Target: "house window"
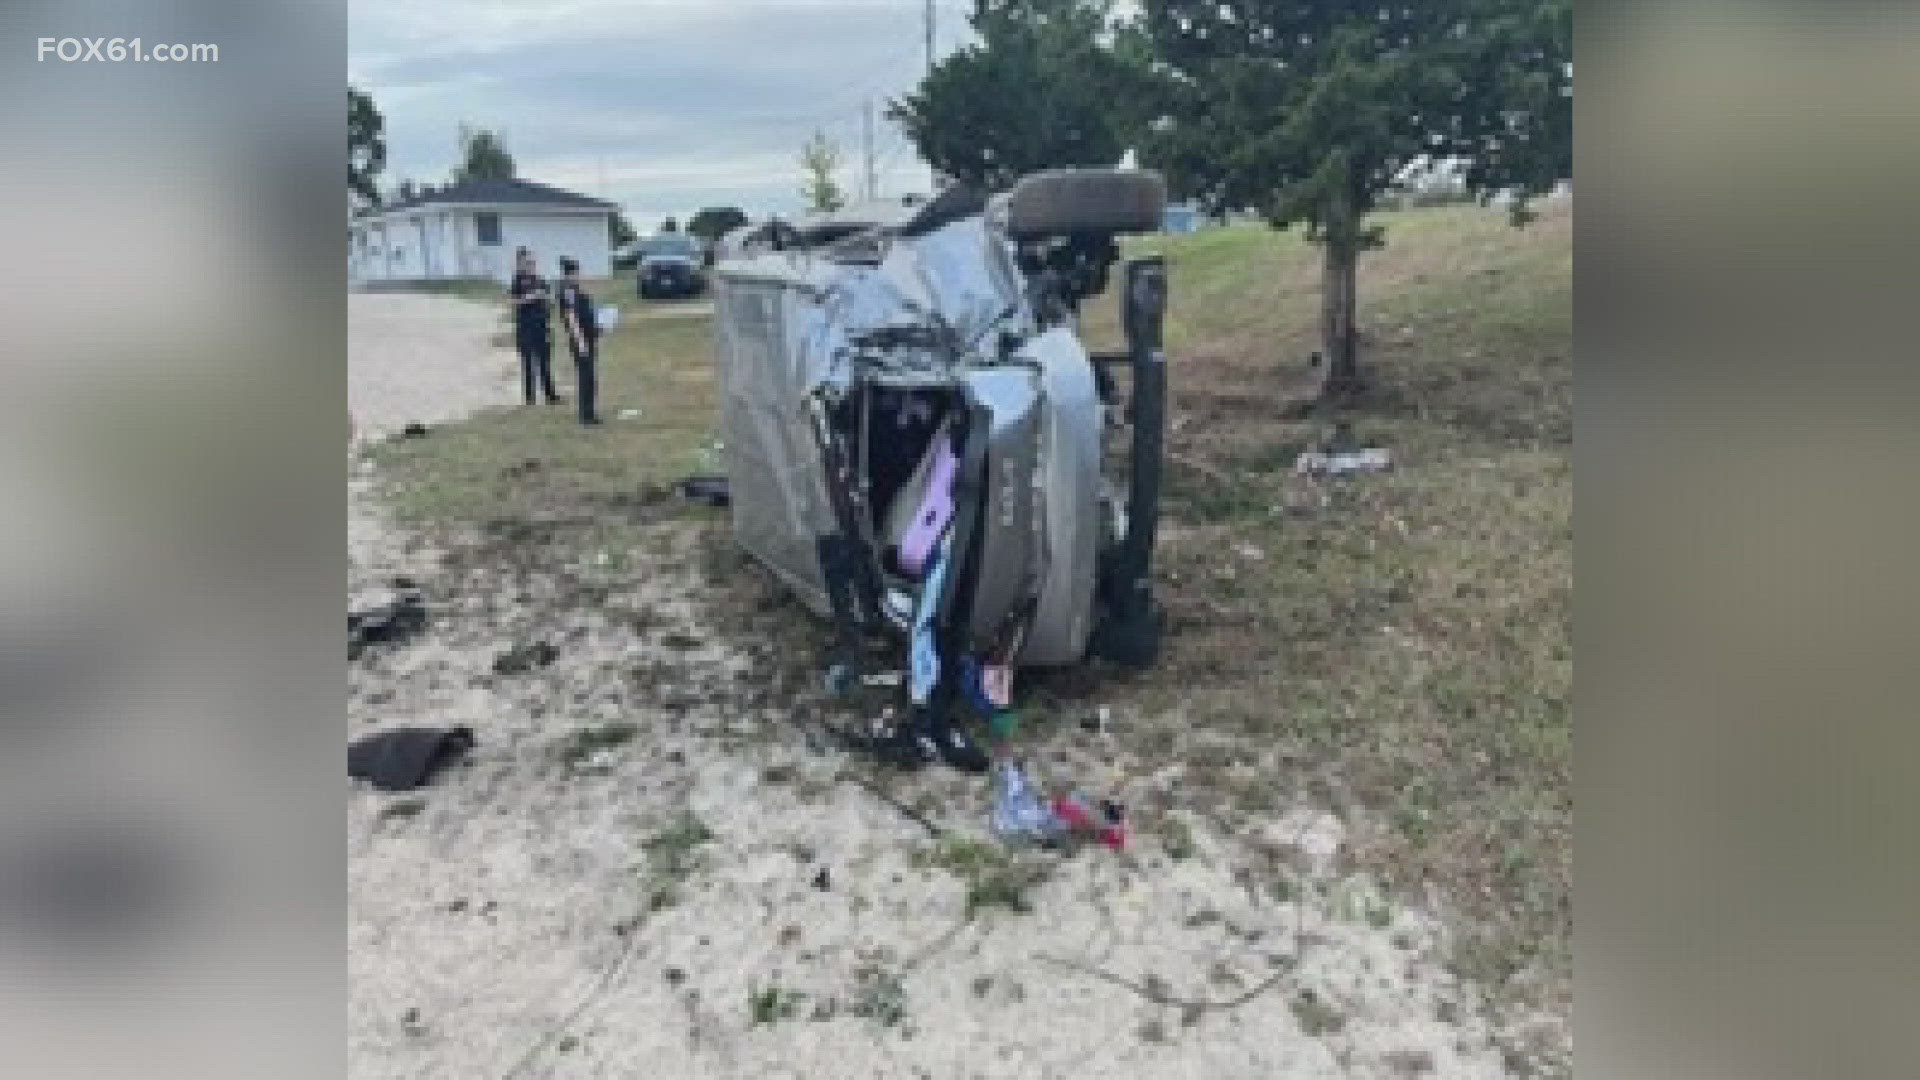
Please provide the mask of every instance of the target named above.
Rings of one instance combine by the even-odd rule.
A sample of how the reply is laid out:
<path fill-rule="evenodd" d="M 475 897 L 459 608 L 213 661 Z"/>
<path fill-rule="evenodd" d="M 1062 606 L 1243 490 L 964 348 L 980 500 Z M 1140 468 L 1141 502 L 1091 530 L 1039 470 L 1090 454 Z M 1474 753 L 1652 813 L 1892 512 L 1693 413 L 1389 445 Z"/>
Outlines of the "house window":
<path fill-rule="evenodd" d="M 475 217 L 478 240 L 480 245 L 496 246 L 501 243 L 500 221 L 498 213 L 477 213 Z"/>

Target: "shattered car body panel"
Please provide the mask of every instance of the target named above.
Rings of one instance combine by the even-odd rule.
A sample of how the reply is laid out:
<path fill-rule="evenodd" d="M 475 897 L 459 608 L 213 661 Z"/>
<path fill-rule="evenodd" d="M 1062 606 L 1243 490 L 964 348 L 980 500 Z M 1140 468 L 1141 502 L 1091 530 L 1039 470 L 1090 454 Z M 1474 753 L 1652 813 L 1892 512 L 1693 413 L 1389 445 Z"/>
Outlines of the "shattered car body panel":
<path fill-rule="evenodd" d="M 1081 262 L 1113 255 L 1112 237 L 1079 231 L 1064 240 L 1010 234 L 992 203 L 956 211 L 937 202 L 908 224 L 723 261 L 716 270 L 716 342 L 734 533 L 743 548 L 774 571 L 815 612 L 863 632 L 890 627 L 909 638 L 915 686 L 929 657 L 938 675 L 963 660 L 989 667 L 1066 665 L 1081 661 L 1118 607 L 1102 598 L 1103 581 L 1144 581 L 1144 564 L 1123 575 L 1111 563 L 1129 539 L 1118 530 L 1140 512 L 1103 471 L 1103 437 L 1120 419 L 1097 364 L 1074 332 L 1072 312 L 1096 288 L 1074 288 L 1051 270 L 1067 246 Z"/>

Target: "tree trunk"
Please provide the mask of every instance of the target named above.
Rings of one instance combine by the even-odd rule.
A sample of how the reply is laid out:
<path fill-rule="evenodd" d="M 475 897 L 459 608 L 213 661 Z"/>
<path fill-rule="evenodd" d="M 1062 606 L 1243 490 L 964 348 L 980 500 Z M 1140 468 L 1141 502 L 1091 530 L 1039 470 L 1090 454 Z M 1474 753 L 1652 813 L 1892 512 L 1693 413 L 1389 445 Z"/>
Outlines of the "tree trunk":
<path fill-rule="evenodd" d="M 1360 376 L 1357 353 L 1356 304 L 1356 274 L 1360 243 L 1360 230 L 1353 204 L 1344 187 L 1333 196 L 1325 231 L 1322 296 L 1321 333 L 1324 374 L 1322 385 L 1322 396 L 1348 395 L 1359 388 Z"/>

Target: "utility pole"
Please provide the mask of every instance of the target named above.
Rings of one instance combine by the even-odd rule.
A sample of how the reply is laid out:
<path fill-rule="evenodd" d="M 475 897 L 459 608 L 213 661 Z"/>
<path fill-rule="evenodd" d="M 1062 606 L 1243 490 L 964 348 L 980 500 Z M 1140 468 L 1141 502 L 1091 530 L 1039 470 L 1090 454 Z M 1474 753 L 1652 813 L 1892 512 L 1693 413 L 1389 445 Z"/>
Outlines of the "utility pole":
<path fill-rule="evenodd" d="M 866 199 L 871 202 L 878 199 L 873 140 L 873 107 L 871 98 L 867 98 L 863 113 L 863 138 L 866 184 Z"/>
<path fill-rule="evenodd" d="M 924 0 L 924 25 L 926 73 L 930 77 L 934 64 L 934 0 Z M 930 170 L 930 179 L 933 190 L 936 194 L 945 187 L 944 179 L 937 170 Z"/>

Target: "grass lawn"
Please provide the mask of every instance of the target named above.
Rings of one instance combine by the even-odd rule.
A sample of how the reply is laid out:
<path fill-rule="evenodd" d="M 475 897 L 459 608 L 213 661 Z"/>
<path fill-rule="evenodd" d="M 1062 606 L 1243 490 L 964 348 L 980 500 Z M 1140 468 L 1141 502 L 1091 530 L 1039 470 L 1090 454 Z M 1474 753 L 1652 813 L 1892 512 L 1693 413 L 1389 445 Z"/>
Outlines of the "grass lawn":
<path fill-rule="evenodd" d="M 630 278 L 587 282 L 597 302 L 614 304 L 623 312 L 619 324 L 601 340 L 599 411 L 606 423 L 590 430 L 576 422 L 572 398 L 573 366 L 557 331 L 553 367 L 557 385 L 566 401 L 557 406 L 513 407 L 488 411 L 465 422 L 440 428 L 430 440 L 394 440 L 374 450 L 393 486 L 393 507 L 401 519 L 413 524 L 484 523 L 500 520 L 566 520 L 592 515 L 639 490 L 697 471 L 721 471 L 711 447 L 715 413 L 710 319 L 701 315 L 640 318 L 641 312 L 670 313 L 675 303 L 634 299 Z M 637 408 L 638 418 L 620 415 Z"/>
<path fill-rule="evenodd" d="M 1047 701 L 1091 697 L 1149 719 L 1115 736 L 1116 752 L 1150 765 L 1181 763 L 1180 799 L 1224 836 L 1241 836 L 1306 795 L 1348 822 L 1352 865 L 1454 915 L 1457 967 L 1506 1001 L 1564 1012 L 1570 991 L 1571 760 L 1571 203 L 1556 202 L 1528 229 L 1513 230 L 1498 210 L 1452 206 L 1383 214 L 1388 246 L 1362 257 L 1360 291 L 1362 355 L 1375 389 L 1344 414 L 1364 441 L 1391 449 L 1397 468 L 1385 474 L 1320 484 L 1291 476 L 1292 457 L 1322 436 L 1328 420 L 1285 407 L 1309 379 L 1318 305 L 1319 252 L 1293 235 L 1246 225 L 1136 243 L 1169 258 L 1170 473 L 1158 568 L 1169 631 L 1161 664 L 1145 673 L 1093 671 L 1031 681 L 1039 716 Z M 583 432 L 566 408 L 496 411 L 421 439 L 379 446 L 400 514 L 422 525 L 541 521 L 579 526 L 582 542 L 606 545 L 644 522 L 623 510 L 656 499 L 652 485 L 718 464 L 709 453 L 716 413 L 708 319 L 626 320 L 606 341 L 602 369 L 605 428 Z M 1118 346 L 1110 299 L 1089 310 L 1087 335 L 1097 347 Z M 631 285 L 597 283 L 596 293 L 632 313 Z M 1285 888 L 1284 868 L 1273 866 L 1268 887 Z"/>
<path fill-rule="evenodd" d="M 1166 659 L 1139 692 L 1189 723 L 1162 731 L 1155 752 L 1190 762 L 1224 827 L 1279 807 L 1303 781 L 1363 830 L 1353 858 L 1414 896 L 1439 895 L 1458 913 L 1457 966 L 1486 985 L 1559 1009 L 1569 993 L 1571 908 L 1572 301 L 1571 203 L 1544 204 L 1540 221 L 1516 231 L 1497 210 L 1452 206 L 1381 215 L 1388 246 L 1362 258 L 1359 319 L 1373 392 L 1345 415 L 1363 441 L 1391 449 L 1398 467 L 1387 474 L 1322 485 L 1290 476 L 1291 459 L 1327 427 L 1327 419 L 1281 420 L 1286 390 L 1310 382 L 1307 360 L 1317 346 L 1318 253 L 1294 237 L 1246 226 L 1142 243 L 1167 255 L 1174 298 L 1167 332 L 1174 399 L 1168 518 L 1159 556 L 1171 632 Z M 1277 745 L 1289 771 L 1248 782 L 1235 766 L 1260 747 Z M 1116 341 L 1110 322 L 1089 332 Z"/>

